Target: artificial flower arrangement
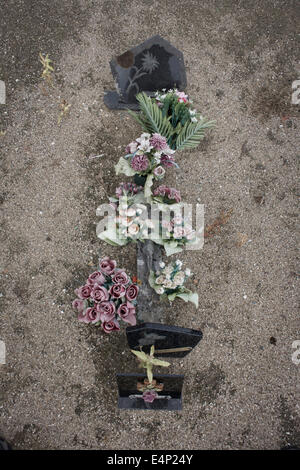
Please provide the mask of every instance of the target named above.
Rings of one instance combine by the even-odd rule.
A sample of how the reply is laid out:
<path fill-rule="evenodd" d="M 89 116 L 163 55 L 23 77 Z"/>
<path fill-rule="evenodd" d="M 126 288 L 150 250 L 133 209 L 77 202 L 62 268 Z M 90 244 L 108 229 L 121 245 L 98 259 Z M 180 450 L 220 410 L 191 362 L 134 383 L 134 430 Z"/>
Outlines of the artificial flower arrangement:
<path fill-rule="evenodd" d="M 179 167 L 175 162 L 174 153 L 176 152 L 170 148 L 165 137 L 162 136 L 158 133 L 151 134 L 147 133 L 143 133 L 139 138 L 127 145 L 126 150 L 126 155 L 120 158 L 118 163 L 115 166 L 115 170 L 117 175 L 121 173 L 130 176 L 138 175 L 140 177 L 145 177 L 145 197 L 151 197 L 151 187 L 153 183 L 153 179 L 160 180 L 164 177 L 166 171 L 165 168 L 174 166 Z"/>
<path fill-rule="evenodd" d="M 163 245 L 167 256 L 183 251 L 185 246 L 198 243 L 198 238 L 196 232 L 191 225 L 186 223 L 183 217 L 178 213 L 170 221 L 166 221 L 162 220 L 161 225 L 161 237 L 155 240 L 154 241 L 158 244 Z M 180 204 L 177 204 L 173 206 L 174 208 L 174 212 L 180 209 Z"/>
<path fill-rule="evenodd" d="M 109 197 L 110 204 L 115 210 L 114 225 L 99 233 L 97 231 L 97 236 L 102 240 L 113 246 L 123 246 L 131 242 L 143 241 L 149 237 L 149 229 L 154 228 L 154 224 L 148 217 L 148 212 L 142 186 L 139 186 L 133 183 L 121 183 L 119 187 L 116 190 L 116 197 Z"/>
<path fill-rule="evenodd" d="M 176 89 L 171 89 L 167 91 L 156 92 L 154 96 L 150 97 L 144 92 L 137 94 L 136 98 L 139 103 L 140 109 L 140 113 L 136 114 L 129 110 L 131 115 L 142 127 L 145 132 L 153 133 L 157 133 L 165 137 L 170 148 L 174 150 L 180 150 L 194 148 L 198 146 L 200 142 L 204 137 L 206 130 L 214 126 L 215 121 L 209 121 L 205 118 L 193 108 L 192 103 L 187 94 Z"/>
<path fill-rule="evenodd" d="M 137 299 L 139 288 L 131 279 L 123 269 L 118 269 L 115 260 L 111 260 L 107 255 L 99 261 L 99 269 L 91 274 L 84 285 L 74 290 L 77 297 L 72 304 L 73 308 L 78 311 L 78 321 L 92 324 L 96 326 L 100 326 L 105 333 L 109 333 L 120 330 L 120 320 L 133 326 L 136 325 L 136 311 Z"/>
<path fill-rule="evenodd" d="M 147 354 L 141 350 L 141 351 L 130 350 L 132 353 L 136 355 L 140 363 L 140 367 L 145 368 L 147 372 L 147 379 L 145 379 L 143 383 L 139 382 L 137 384 L 137 390 L 143 393 L 141 396 L 144 400 L 146 402 L 152 403 L 155 399 L 159 398 L 158 392 L 162 391 L 164 386 L 163 383 L 158 383 L 153 377 L 153 367 L 156 366 L 168 367 L 170 364 L 169 362 L 160 360 L 155 358 L 154 355 L 155 352 L 154 345 L 152 345 L 150 350 L 150 354 Z"/>
<path fill-rule="evenodd" d="M 193 292 L 185 287 L 184 285 L 191 275 L 190 269 L 182 270 L 182 262 L 179 260 L 174 261 L 176 262 L 166 265 L 162 261 L 160 264 L 161 270 L 155 273 L 151 270 L 149 277 L 149 285 L 160 295 L 161 299 L 167 299 L 171 302 L 173 302 L 177 296 L 186 302 L 191 301 L 198 309 L 198 294 Z"/>
<path fill-rule="evenodd" d="M 173 204 L 180 203 L 181 199 L 180 191 L 174 188 L 166 186 L 167 185 L 160 185 L 153 191 L 152 200 L 159 203 L 166 204 Z"/>
<path fill-rule="evenodd" d="M 146 199 L 141 187 L 133 183 L 121 183 L 116 190 L 116 196 L 109 198 L 110 204 L 115 210 L 115 216 L 111 226 L 100 232 L 97 231 L 97 235 L 100 239 L 113 246 L 124 246 L 131 242 L 144 241 L 149 238 L 155 243 L 163 246 L 167 256 L 181 252 L 186 245 L 197 243 L 198 240 L 195 232 L 189 224 L 188 225 L 180 214 L 182 208 L 180 204 L 181 199 L 180 192 L 174 188 L 162 185 L 155 189 L 150 199 L 152 203 L 151 208 L 151 219 L 148 215 L 147 199 Z M 171 220 L 167 217 L 168 221 L 160 220 L 159 213 L 170 213 L 170 205 L 172 205 L 172 211 L 176 214 Z"/>

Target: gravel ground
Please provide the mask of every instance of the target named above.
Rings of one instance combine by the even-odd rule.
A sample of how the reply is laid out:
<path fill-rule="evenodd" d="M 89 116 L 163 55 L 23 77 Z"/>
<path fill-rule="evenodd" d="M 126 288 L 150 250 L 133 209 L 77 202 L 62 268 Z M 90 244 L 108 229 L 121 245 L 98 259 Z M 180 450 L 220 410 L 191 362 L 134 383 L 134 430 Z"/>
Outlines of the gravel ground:
<path fill-rule="evenodd" d="M 0 77 L 7 85 L 7 105 L 1 105 L 0 141 L 1 157 L 1 258 L 0 339 L 6 342 L 7 364 L 0 366 L 0 433 L 17 449 L 275 449 L 289 444 L 300 446 L 299 366 L 292 362 L 292 342 L 300 338 L 299 316 L 296 299 L 297 274 L 296 253 L 297 195 L 297 158 L 299 154 L 299 105 L 291 105 L 292 81 L 300 79 L 299 58 L 299 6 L 296 1 L 192 1 L 181 2 L 148 0 L 112 1 L 56 0 L 52 1 L 8 0 L 2 8 L 1 26 Z M 128 142 L 139 134 L 139 126 L 124 112 L 109 111 L 103 104 L 104 91 L 114 88 L 108 60 L 155 34 L 160 34 L 183 51 L 187 68 L 188 90 L 198 110 L 218 123 L 198 149 L 177 155 L 182 171 L 170 173 L 167 181 L 180 188 L 184 201 L 204 203 L 206 224 L 212 223 L 221 211 L 233 210 L 231 217 L 218 234 L 206 241 L 202 251 L 185 253 L 182 258 L 194 273 L 200 300 L 199 309 L 178 303 L 174 309 L 165 308 L 169 324 L 202 329 L 204 336 L 198 347 L 184 360 L 173 361 L 169 372 L 185 374 L 183 412 L 118 411 L 115 372 L 136 372 L 136 363 L 126 345 L 124 332 L 110 337 L 79 323 L 70 305 L 74 295 L 73 291 L 93 269 L 99 255 L 109 254 L 134 275 L 136 262 L 135 245 L 118 250 L 101 242 L 95 236 L 96 209 L 113 191 L 120 178 L 115 176 L 113 168 Z M 42 83 L 39 51 L 53 58 L 55 70 L 54 87 Z M 57 124 L 62 98 L 71 104 L 70 113 Z"/>

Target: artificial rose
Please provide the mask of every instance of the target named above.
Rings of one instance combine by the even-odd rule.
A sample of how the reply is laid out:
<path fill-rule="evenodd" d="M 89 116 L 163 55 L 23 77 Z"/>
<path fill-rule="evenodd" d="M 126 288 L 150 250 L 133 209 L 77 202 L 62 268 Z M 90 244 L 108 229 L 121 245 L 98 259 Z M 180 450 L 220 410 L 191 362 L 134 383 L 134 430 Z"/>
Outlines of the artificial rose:
<path fill-rule="evenodd" d="M 72 303 L 72 307 L 80 312 L 82 312 L 85 308 L 87 302 L 84 300 L 79 299 L 75 299 Z"/>
<path fill-rule="evenodd" d="M 132 223 L 128 228 L 128 235 L 133 236 L 137 235 L 139 231 L 139 227 L 136 223 Z"/>
<path fill-rule="evenodd" d="M 152 403 L 158 396 L 157 392 L 153 390 L 147 390 L 143 393 L 142 397 L 146 403 L 147 402 Z"/>
<path fill-rule="evenodd" d="M 185 236 L 185 232 L 183 227 L 179 226 L 175 227 L 174 230 L 173 235 L 175 239 L 180 239 Z"/>
<path fill-rule="evenodd" d="M 126 150 L 127 154 L 131 154 L 135 152 L 137 149 L 137 144 L 138 146 L 137 142 L 132 142 L 127 145 Z"/>
<path fill-rule="evenodd" d="M 102 325 L 101 325 L 105 333 L 111 333 L 113 331 L 121 330 L 120 329 L 119 323 L 115 320 L 113 320 L 108 322 L 103 322 Z"/>
<path fill-rule="evenodd" d="M 101 302 L 106 301 L 109 299 L 109 294 L 106 288 L 102 286 L 95 284 L 97 285 L 94 285 L 91 293 L 91 297 L 97 302 Z"/>
<path fill-rule="evenodd" d="M 75 290 L 75 294 L 80 298 L 78 299 L 86 299 L 90 297 L 91 293 L 91 286 L 87 285 L 84 285 Z"/>
<path fill-rule="evenodd" d="M 116 267 L 116 261 L 114 260 L 112 260 L 107 256 L 100 260 L 100 271 L 105 274 L 108 275 L 114 274 L 113 273 Z"/>
<path fill-rule="evenodd" d="M 100 320 L 103 322 L 108 322 L 112 320 L 115 316 L 115 313 L 116 309 L 115 304 L 111 301 L 104 301 L 99 303 L 98 303 L 96 307 L 97 312 L 99 312 L 100 316 Z"/>
<path fill-rule="evenodd" d="M 176 273 L 173 280 L 174 284 L 178 286 L 183 284 L 185 279 L 185 274 L 181 271 L 180 271 Z"/>
<path fill-rule="evenodd" d="M 124 285 L 122 284 L 113 284 L 110 289 L 109 292 L 112 298 L 117 298 L 124 297 L 126 292 L 126 289 Z M 107 300 L 106 298 L 105 300 Z"/>
<path fill-rule="evenodd" d="M 159 179 L 163 178 L 165 174 L 165 169 L 161 166 L 159 166 L 155 168 L 153 172 L 156 178 Z"/>
<path fill-rule="evenodd" d="M 100 314 L 95 307 L 90 307 L 85 310 L 85 313 L 80 316 L 79 314 L 78 320 L 87 323 L 98 323 L 96 322 L 100 321 Z"/>
<path fill-rule="evenodd" d="M 124 322 L 126 322 L 133 326 L 136 325 L 136 313 L 134 305 L 129 302 L 126 302 L 126 304 L 124 303 L 120 305 L 117 311 L 118 314 Z"/>
<path fill-rule="evenodd" d="M 95 284 L 101 285 L 105 282 L 105 278 L 103 274 L 101 272 L 97 271 L 94 271 L 89 277 L 87 281 L 87 284 L 92 286 Z"/>
<path fill-rule="evenodd" d="M 136 299 L 137 296 L 139 291 L 139 287 L 137 285 L 133 284 L 132 284 L 128 286 L 126 290 L 126 298 L 128 301 L 132 301 L 132 300 Z"/>
<path fill-rule="evenodd" d="M 124 285 L 128 284 L 129 280 L 129 279 L 125 271 L 119 270 L 121 271 L 116 272 L 116 274 L 112 277 L 112 281 L 117 284 L 124 284 Z"/>

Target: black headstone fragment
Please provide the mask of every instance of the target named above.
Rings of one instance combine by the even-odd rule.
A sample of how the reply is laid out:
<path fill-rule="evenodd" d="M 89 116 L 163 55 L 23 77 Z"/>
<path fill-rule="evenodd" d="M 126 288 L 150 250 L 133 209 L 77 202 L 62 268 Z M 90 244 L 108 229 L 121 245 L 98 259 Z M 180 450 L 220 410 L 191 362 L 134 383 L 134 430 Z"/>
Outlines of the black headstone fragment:
<path fill-rule="evenodd" d="M 155 35 L 141 44 L 127 51 L 121 55 L 111 60 L 110 65 L 115 82 L 117 91 L 109 91 L 104 97 L 105 104 L 111 109 L 138 109 L 138 104 L 135 98 L 136 94 L 143 91 L 150 95 L 159 90 L 174 88 L 181 90 L 185 89 L 187 85 L 183 54 L 177 49 L 159 35 Z"/>
<path fill-rule="evenodd" d="M 158 374 L 154 376 L 154 379 L 163 384 L 164 386 L 162 391 L 158 392 L 158 397 L 151 403 L 145 402 L 142 396 L 142 392 L 137 392 L 137 383 L 142 382 L 147 378 L 146 375 L 140 374 L 125 373 L 123 374 L 117 374 L 118 394 L 118 408 L 123 409 L 154 410 L 177 411 L 182 409 L 182 391 L 184 376 L 182 375 L 168 375 Z"/>
<path fill-rule="evenodd" d="M 144 352 L 148 353 L 153 344 L 155 347 L 155 356 L 179 358 L 184 357 L 197 345 L 202 338 L 202 332 L 194 329 L 172 326 L 156 323 L 144 323 L 139 325 L 127 327 L 126 330 L 127 338 L 130 349 L 137 350 L 141 347 Z"/>

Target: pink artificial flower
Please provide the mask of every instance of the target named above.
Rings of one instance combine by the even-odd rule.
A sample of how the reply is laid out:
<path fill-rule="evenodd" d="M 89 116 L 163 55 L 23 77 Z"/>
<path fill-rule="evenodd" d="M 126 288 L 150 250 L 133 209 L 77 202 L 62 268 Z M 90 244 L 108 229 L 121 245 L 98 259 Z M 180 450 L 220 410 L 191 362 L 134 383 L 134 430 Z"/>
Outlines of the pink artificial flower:
<path fill-rule="evenodd" d="M 96 323 L 100 321 L 100 314 L 95 307 L 90 307 L 85 310 L 84 314 L 79 314 L 78 319 L 80 321 L 82 321 L 86 323 Z"/>
<path fill-rule="evenodd" d="M 168 147 L 167 140 L 166 138 L 157 133 L 155 133 L 151 136 L 150 140 L 150 144 L 157 150 L 163 150 L 167 148 Z"/>
<path fill-rule="evenodd" d="M 105 274 L 108 275 L 114 274 L 113 273 L 116 267 L 116 261 L 114 260 L 112 260 L 107 256 L 100 260 L 100 271 Z"/>
<path fill-rule="evenodd" d="M 126 290 L 126 298 L 128 301 L 132 301 L 132 300 L 136 299 L 139 291 L 139 287 L 137 285 L 133 284 L 132 284 L 128 286 Z"/>
<path fill-rule="evenodd" d="M 135 152 L 137 150 L 137 146 L 138 146 L 137 142 L 133 141 L 135 142 L 132 142 L 127 145 L 125 150 L 127 154 L 131 154 Z"/>
<path fill-rule="evenodd" d="M 160 162 L 165 167 L 171 167 L 173 166 L 175 162 L 175 158 L 171 155 L 162 154 Z"/>
<path fill-rule="evenodd" d="M 146 403 L 147 402 L 152 403 L 158 396 L 157 392 L 153 390 L 147 390 L 143 393 L 142 397 Z"/>
<path fill-rule="evenodd" d="M 84 300 L 79 299 L 75 299 L 72 303 L 72 307 L 80 312 L 82 312 L 85 308 L 87 302 Z"/>
<path fill-rule="evenodd" d="M 126 322 L 133 326 L 137 325 L 136 324 L 136 311 L 134 305 L 127 301 L 127 302 L 120 305 L 117 311 L 118 314 L 124 322 Z"/>
<path fill-rule="evenodd" d="M 120 329 L 120 328 L 119 324 L 117 320 L 112 320 L 108 322 L 103 322 L 102 325 L 103 330 L 107 333 L 111 333 L 113 331 L 119 331 Z"/>
<path fill-rule="evenodd" d="M 163 178 L 165 173 L 165 169 L 161 166 L 159 166 L 155 168 L 153 172 L 155 176 L 159 179 Z"/>
<path fill-rule="evenodd" d="M 107 301 L 109 298 L 109 294 L 106 288 L 102 286 L 95 284 L 91 292 L 91 296 L 94 300 L 96 302 L 100 302 Z"/>
<path fill-rule="evenodd" d="M 99 312 L 100 316 L 100 320 L 103 322 L 108 322 L 112 320 L 115 316 L 116 307 L 115 306 L 114 302 L 110 301 L 104 301 L 97 304 L 96 307 L 97 312 Z"/>
<path fill-rule="evenodd" d="M 112 298 L 117 298 L 124 297 L 126 292 L 126 289 L 124 285 L 122 284 L 113 284 L 110 289 L 109 292 Z M 105 300 L 107 300 L 106 298 Z"/>
<path fill-rule="evenodd" d="M 179 239 L 185 236 L 185 232 L 183 227 L 179 226 L 174 227 L 173 236 L 175 239 Z"/>
<path fill-rule="evenodd" d="M 187 103 L 188 99 L 188 94 L 187 96 L 184 92 L 180 92 L 177 90 L 176 89 L 175 93 L 178 97 L 178 101 L 181 102 Z"/>
<path fill-rule="evenodd" d="M 131 163 L 131 167 L 137 172 L 142 172 L 146 171 L 149 166 L 149 161 L 146 155 L 136 155 L 132 158 Z"/>
<path fill-rule="evenodd" d="M 82 286 L 77 289 L 75 289 L 75 293 L 79 298 L 80 299 L 86 299 L 90 297 L 91 291 L 91 286 L 87 285 L 83 285 L 85 286 Z"/>
<path fill-rule="evenodd" d="M 112 278 L 113 283 L 120 284 L 128 285 L 129 279 L 125 271 L 121 270 L 120 270 L 116 272 L 116 273 Z"/>
<path fill-rule="evenodd" d="M 91 286 L 92 286 L 95 284 L 101 285 L 105 282 L 105 278 L 103 274 L 101 272 L 97 271 L 94 271 L 89 277 L 87 281 L 87 284 Z"/>
<path fill-rule="evenodd" d="M 170 193 L 168 194 L 168 198 L 172 200 L 173 198 L 178 204 L 181 200 L 181 196 L 180 191 L 175 189 L 176 188 L 170 188 Z"/>

